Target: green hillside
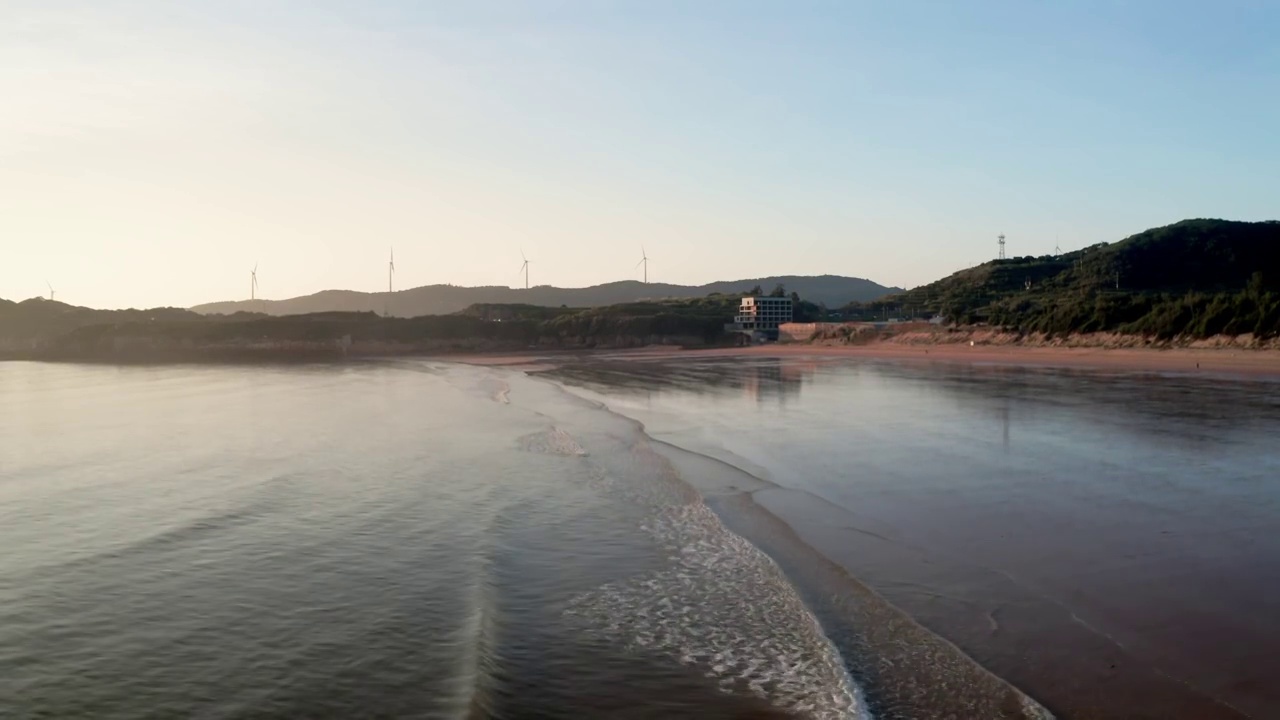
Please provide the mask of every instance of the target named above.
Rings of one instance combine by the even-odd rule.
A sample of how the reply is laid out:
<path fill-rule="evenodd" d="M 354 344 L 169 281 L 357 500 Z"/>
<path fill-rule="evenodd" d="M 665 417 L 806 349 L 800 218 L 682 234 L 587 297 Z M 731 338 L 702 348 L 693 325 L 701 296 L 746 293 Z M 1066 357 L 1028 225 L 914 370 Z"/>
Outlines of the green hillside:
<path fill-rule="evenodd" d="M 1280 222 L 1243 222 L 1203 219 L 1186 221 L 1146 231 L 1114 243 L 1104 243 L 1057 256 L 1023 257 L 992 261 L 956 273 L 942 280 L 872 302 L 846 306 L 841 312 L 850 319 L 895 316 L 922 317 L 940 315 L 962 324 L 987 323 L 1027 332 L 1061 333 L 1107 331 L 1171 338 L 1251 333 L 1262 336 L 1280 335 Z"/>

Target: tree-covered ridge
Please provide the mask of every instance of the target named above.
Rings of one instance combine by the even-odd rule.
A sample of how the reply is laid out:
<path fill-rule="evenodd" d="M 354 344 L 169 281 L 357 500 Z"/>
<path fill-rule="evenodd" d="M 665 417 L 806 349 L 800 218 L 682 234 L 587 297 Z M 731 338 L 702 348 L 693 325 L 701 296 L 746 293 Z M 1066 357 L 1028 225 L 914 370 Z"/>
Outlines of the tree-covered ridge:
<path fill-rule="evenodd" d="M 182 310 L 101 311 L 38 300 L 0 305 L 0 350 L 10 357 L 112 358 L 123 354 L 140 357 L 196 357 L 240 350 L 266 355 L 302 351 L 344 352 L 347 347 L 378 353 L 444 350 L 517 350 L 532 346 L 552 348 L 631 347 L 659 341 L 698 345 L 728 341 L 724 327 L 737 306 L 738 296 L 714 295 L 705 298 L 630 303 L 597 308 L 550 308 L 533 305 L 477 305 L 455 314 L 409 318 L 383 317 L 373 313 L 332 312 L 285 316 L 240 313 L 232 316 L 206 316 Z"/>
<path fill-rule="evenodd" d="M 1061 255 L 995 260 L 954 274 L 939 281 L 869 303 L 853 304 L 841 310 L 847 318 L 942 316 L 959 324 L 988 323 L 1027 332 L 1060 333 L 1106 331 L 1143 334 L 1163 338 L 1252 333 L 1261 336 L 1280 335 L 1280 222 L 1244 222 L 1202 219 L 1185 221 L 1140 233 L 1115 243 L 1104 243 Z"/>

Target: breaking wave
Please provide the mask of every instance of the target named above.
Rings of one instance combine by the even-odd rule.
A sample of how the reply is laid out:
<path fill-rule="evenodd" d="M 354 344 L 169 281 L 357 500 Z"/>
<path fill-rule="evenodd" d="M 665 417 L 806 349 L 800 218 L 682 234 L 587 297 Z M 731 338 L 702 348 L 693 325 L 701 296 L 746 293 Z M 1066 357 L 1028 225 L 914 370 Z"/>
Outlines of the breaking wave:
<path fill-rule="evenodd" d="M 589 453 L 567 432 L 559 428 L 553 427 L 547 431 L 525 435 L 519 439 L 519 446 L 524 451 L 544 454 L 574 456 L 584 456 Z"/>
<path fill-rule="evenodd" d="M 775 564 L 751 544 L 724 529 L 707 506 L 697 503 L 667 509 L 648 519 L 643 527 L 666 553 L 670 567 L 619 583 L 612 583 L 575 598 L 566 613 L 583 620 L 590 630 L 639 649 L 656 650 L 715 679 L 725 692 L 747 692 L 774 703 L 778 708 L 820 720 L 862 717 L 859 700 L 836 652 Z"/>

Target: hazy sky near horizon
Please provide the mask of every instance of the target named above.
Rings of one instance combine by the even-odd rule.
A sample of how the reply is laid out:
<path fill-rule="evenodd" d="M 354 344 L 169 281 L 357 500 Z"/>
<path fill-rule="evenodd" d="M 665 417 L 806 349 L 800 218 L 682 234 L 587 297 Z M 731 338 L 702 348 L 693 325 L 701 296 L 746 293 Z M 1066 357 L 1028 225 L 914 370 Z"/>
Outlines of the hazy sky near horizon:
<path fill-rule="evenodd" d="M 1192 216 L 1258 220 L 1280 217 L 1280 3 L 1257 1 L 921 2 L 917 0 L 804 2 L 727 0 L 438 2 L 5 0 L 0 16 L 0 298 L 24 299 L 57 287 L 59 300 L 98 307 L 180 305 L 248 297 L 250 269 L 258 263 L 262 298 L 285 298 L 329 288 L 385 290 L 388 248 L 395 246 L 398 289 L 433 283 L 517 285 L 522 250 L 529 256 L 534 284 L 574 286 L 638 277 L 640 247 L 649 250 L 651 281 L 691 283 L 779 274 L 844 274 L 910 287 L 995 256 L 1000 231 L 1014 256 L 1103 242 Z"/>

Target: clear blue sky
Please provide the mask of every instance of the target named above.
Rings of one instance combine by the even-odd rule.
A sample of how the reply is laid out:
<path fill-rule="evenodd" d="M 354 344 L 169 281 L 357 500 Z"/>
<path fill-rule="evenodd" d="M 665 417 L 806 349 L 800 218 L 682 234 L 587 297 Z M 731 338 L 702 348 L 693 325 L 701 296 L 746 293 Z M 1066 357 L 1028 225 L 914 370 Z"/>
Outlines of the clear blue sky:
<path fill-rule="evenodd" d="M 686 283 L 785 273 L 854 275 L 910 287 L 994 256 L 1000 231 L 1016 256 L 1079 247 L 1193 216 L 1267 220 L 1280 214 L 1280 2 L 1036 2 L 763 2 L 735 1 L 553 2 L 217 2 L 7 0 L 0 13 L 0 298 L 46 294 L 46 278 L 67 302 L 102 307 L 180 305 L 248 296 L 248 273 L 256 261 L 265 297 L 288 297 L 327 288 L 385 289 L 387 247 L 395 245 L 399 287 L 436 283 L 516 285 L 521 249 L 533 260 L 533 282 L 570 286 L 634 277 L 642 243 L 652 258 L 650 279 Z"/>

